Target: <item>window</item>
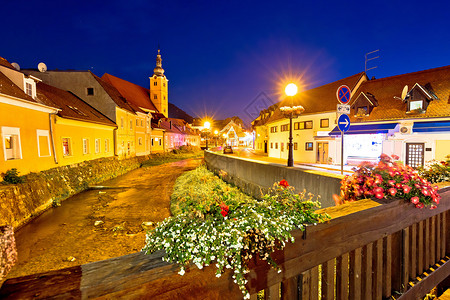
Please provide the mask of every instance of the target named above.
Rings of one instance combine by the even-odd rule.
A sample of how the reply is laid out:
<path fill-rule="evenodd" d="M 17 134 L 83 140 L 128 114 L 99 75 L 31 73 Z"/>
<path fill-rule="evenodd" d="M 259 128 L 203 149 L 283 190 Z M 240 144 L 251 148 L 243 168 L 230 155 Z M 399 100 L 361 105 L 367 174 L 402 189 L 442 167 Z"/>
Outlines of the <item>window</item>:
<path fill-rule="evenodd" d="M 165 85 L 167 84 L 163 83 L 163 87 L 167 86 Z"/>
<path fill-rule="evenodd" d="M 95 153 L 99 153 L 100 151 L 100 139 L 95 139 Z"/>
<path fill-rule="evenodd" d="M 410 111 L 415 110 L 421 110 L 423 107 L 423 101 L 421 100 L 417 101 L 410 101 L 409 104 L 409 109 Z"/>
<path fill-rule="evenodd" d="M 364 107 L 357 107 L 356 117 L 357 116 L 364 116 L 368 114 L 368 107 L 366 106 L 362 106 Z"/>
<path fill-rule="evenodd" d="M 86 92 L 88 96 L 93 96 L 94 94 L 94 88 L 90 87 L 86 89 Z"/>
<path fill-rule="evenodd" d="M 273 149 L 273 143 L 270 143 L 270 148 Z"/>
<path fill-rule="evenodd" d="M 313 151 L 313 143 L 311 142 L 306 142 L 305 145 L 305 150 L 308 151 Z"/>
<path fill-rule="evenodd" d="M 89 154 L 89 139 L 83 139 L 83 154 Z"/>
<path fill-rule="evenodd" d="M 275 149 L 278 149 L 278 143 L 275 143 Z"/>
<path fill-rule="evenodd" d="M 142 145 L 142 139 L 140 136 L 138 139 L 138 144 L 141 145 Z"/>
<path fill-rule="evenodd" d="M 295 122 L 294 125 L 294 130 L 304 129 L 304 122 Z M 299 126 L 302 125 L 302 128 Z"/>
<path fill-rule="evenodd" d="M 9 160 L 20 159 L 22 158 L 21 146 L 20 135 L 20 128 L 6 127 L 1 127 L 2 137 L 3 142 L 4 156 L 5 160 Z"/>
<path fill-rule="evenodd" d="M 281 125 L 281 131 L 289 131 L 289 124 L 284 124 L 286 125 Z"/>
<path fill-rule="evenodd" d="M 321 119 L 320 122 L 320 128 L 328 128 L 329 126 L 329 120 L 328 118 L 326 119 Z"/>
<path fill-rule="evenodd" d="M 151 138 L 151 146 L 154 146 L 154 140 L 155 139 Z"/>
<path fill-rule="evenodd" d="M 26 85 L 26 94 L 32 97 L 33 95 L 33 88 L 32 84 L 27 82 Z"/>
<path fill-rule="evenodd" d="M 67 105 L 67 107 L 68 107 L 73 111 L 79 115 L 86 116 L 88 116 L 83 112 L 78 109 L 78 108 L 73 106 Z"/>
<path fill-rule="evenodd" d="M 296 141 L 294 144 L 294 150 L 298 150 L 298 144 Z"/>
<path fill-rule="evenodd" d="M 63 152 L 63 156 L 71 156 L 72 154 L 71 139 L 69 138 L 62 138 L 62 144 Z"/>
<path fill-rule="evenodd" d="M 276 133 L 277 131 L 277 126 L 274 126 L 270 128 L 270 132 L 272 133 Z"/>
<path fill-rule="evenodd" d="M 134 129 L 133 128 L 133 123 L 131 119 L 130 121 L 130 130 Z"/>
<path fill-rule="evenodd" d="M 159 139 L 159 146 L 163 145 L 162 144 L 162 139 Z"/>
<path fill-rule="evenodd" d="M 140 120 L 136 119 L 136 126 L 139 126 L 139 121 Z"/>
<path fill-rule="evenodd" d="M 124 126 L 124 120 L 122 116 L 121 118 L 121 127 L 123 130 Z"/>
<path fill-rule="evenodd" d="M 305 129 L 312 129 L 313 127 L 313 121 L 305 121 Z"/>
<path fill-rule="evenodd" d="M 104 144 L 105 153 L 109 152 L 110 151 L 109 148 L 109 139 L 105 139 L 105 146 Z"/>
<path fill-rule="evenodd" d="M 154 99 L 157 100 L 158 99 L 156 94 L 154 94 Z"/>
<path fill-rule="evenodd" d="M 281 145 L 281 150 L 283 153 L 284 149 L 284 143 L 281 143 L 280 147 Z"/>
<path fill-rule="evenodd" d="M 158 82 L 154 81 L 154 86 L 157 86 L 157 83 Z"/>
<path fill-rule="evenodd" d="M 144 127 L 144 122 L 145 121 L 141 120 L 141 127 Z"/>
<path fill-rule="evenodd" d="M 41 157 L 46 157 L 51 156 L 50 142 L 49 135 L 49 131 L 47 130 L 37 130 L 38 151 L 38 156 Z"/>

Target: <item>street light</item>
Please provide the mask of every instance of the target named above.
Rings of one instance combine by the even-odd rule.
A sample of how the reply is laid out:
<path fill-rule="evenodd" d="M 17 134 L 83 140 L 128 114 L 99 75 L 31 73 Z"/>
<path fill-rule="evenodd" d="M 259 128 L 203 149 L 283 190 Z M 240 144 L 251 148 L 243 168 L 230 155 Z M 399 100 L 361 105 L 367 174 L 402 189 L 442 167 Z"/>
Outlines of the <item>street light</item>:
<path fill-rule="evenodd" d="M 289 167 L 293 167 L 294 160 L 293 159 L 293 144 L 292 139 L 293 141 L 292 132 L 292 119 L 297 117 L 305 110 L 301 105 L 297 106 L 293 106 L 293 96 L 297 94 L 298 88 L 294 83 L 291 83 L 286 86 L 285 91 L 286 95 L 291 98 L 291 106 L 286 106 L 280 107 L 280 110 L 284 116 L 289 118 L 290 122 L 289 129 L 288 160 L 287 165 Z"/>
<path fill-rule="evenodd" d="M 206 121 L 205 123 L 204 121 L 204 128 L 207 129 L 206 134 L 206 150 L 208 150 L 208 130 L 209 130 L 211 125 L 210 122 Z"/>

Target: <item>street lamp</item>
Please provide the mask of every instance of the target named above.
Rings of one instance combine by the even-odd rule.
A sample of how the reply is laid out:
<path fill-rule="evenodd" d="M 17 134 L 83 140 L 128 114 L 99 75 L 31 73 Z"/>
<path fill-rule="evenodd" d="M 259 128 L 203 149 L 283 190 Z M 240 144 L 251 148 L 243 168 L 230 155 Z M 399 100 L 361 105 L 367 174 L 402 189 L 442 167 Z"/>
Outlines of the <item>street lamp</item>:
<path fill-rule="evenodd" d="M 206 130 L 206 150 L 208 150 L 208 130 L 209 130 L 211 125 L 210 122 L 206 121 L 205 123 L 204 121 L 204 127 Z"/>
<path fill-rule="evenodd" d="M 293 96 L 296 95 L 298 90 L 296 85 L 293 83 L 291 83 L 286 86 L 285 91 L 286 95 L 291 98 L 291 106 L 286 106 L 280 107 L 280 110 L 285 117 L 289 118 L 290 122 L 289 129 L 288 160 L 287 165 L 289 167 L 293 167 L 294 160 L 293 159 L 293 144 L 292 139 L 293 141 L 292 132 L 292 119 L 297 117 L 305 110 L 301 105 L 297 106 L 293 106 Z"/>

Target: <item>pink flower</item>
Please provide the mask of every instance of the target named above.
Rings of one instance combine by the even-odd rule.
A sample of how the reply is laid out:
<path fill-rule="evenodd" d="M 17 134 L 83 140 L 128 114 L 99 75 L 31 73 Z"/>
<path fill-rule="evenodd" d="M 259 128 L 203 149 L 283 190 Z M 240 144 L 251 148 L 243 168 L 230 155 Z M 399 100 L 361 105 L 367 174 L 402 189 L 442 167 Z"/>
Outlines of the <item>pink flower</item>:
<path fill-rule="evenodd" d="M 375 187 L 373 190 L 374 193 L 383 193 L 384 191 L 385 190 L 381 187 Z"/>
<path fill-rule="evenodd" d="M 421 191 L 423 195 L 428 196 L 430 193 L 428 190 L 424 188 L 425 189 L 421 189 L 423 190 Z"/>
<path fill-rule="evenodd" d="M 431 205 L 430 209 L 436 209 L 438 207 L 435 205 Z"/>
<path fill-rule="evenodd" d="M 381 193 L 376 193 L 375 196 L 377 199 L 382 199 L 384 197 L 384 193 L 380 192 Z"/>
<path fill-rule="evenodd" d="M 425 206 L 424 205 L 423 203 L 418 203 L 420 204 L 416 204 L 416 207 L 421 209 Z"/>
<path fill-rule="evenodd" d="M 392 186 L 396 185 L 395 184 L 395 180 L 388 180 L 388 184 Z"/>
<path fill-rule="evenodd" d="M 415 204 L 417 207 L 417 205 L 419 202 L 419 197 L 415 196 L 411 198 L 411 203 Z"/>
<path fill-rule="evenodd" d="M 411 187 L 407 185 L 403 185 L 403 190 L 405 194 L 408 194 L 410 192 L 411 188 Z"/>
<path fill-rule="evenodd" d="M 433 202 L 436 202 L 434 203 L 439 204 L 439 202 L 440 198 L 438 197 L 433 197 Z"/>
<path fill-rule="evenodd" d="M 402 184 L 401 183 L 397 183 L 396 185 L 395 183 L 395 187 L 398 189 L 401 189 L 402 188 Z"/>
<path fill-rule="evenodd" d="M 421 187 L 420 185 L 416 183 L 416 184 L 413 185 L 418 189 L 422 188 Z"/>
<path fill-rule="evenodd" d="M 396 192 L 397 194 L 397 189 L 393 188 L 391 188 L 388 190 L 391 195 L 391 196 L 395 196 Z"/>

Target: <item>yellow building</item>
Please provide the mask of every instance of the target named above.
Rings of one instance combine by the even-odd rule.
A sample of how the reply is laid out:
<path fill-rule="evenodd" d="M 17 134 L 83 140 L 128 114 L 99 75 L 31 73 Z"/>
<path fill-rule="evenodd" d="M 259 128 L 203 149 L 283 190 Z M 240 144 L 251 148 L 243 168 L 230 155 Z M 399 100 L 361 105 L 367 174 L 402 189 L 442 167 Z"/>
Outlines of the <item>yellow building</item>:
<path fill-rule="evenodd" d="M 114 132 L 117 126 L 105 116 L 95 109 L 71 93 L 51 86 L 43 83 L 37 83 L 37 90 L 38 98 L 43 102 L 60 108 L 59 114 L 51 116 L 54 129 L 54 133 L 55 149 L 58 165 L 68 165 L 77 163 L 88 160 L 114 156 Z"/>
<path fill-rule="evenodd" d="M 1 137 L 0 144 L 0 174 L 15 167 L 22 175 L 32 172 L 37 172 L 57 166 L 55 160 L 53 148 L 52 131 L 49 120 L 52 115 L 57 113 L 58 109 L 51 106 L 38 103 L 36 99 L 36 84 L 34 80 L 26 77 L 12 68 L 5 67 L 7 62 L 3 61 L 3 66 L 0 66 L 0 133 Z M 13 74 L 15 81 L 11 81 L 3 72 L 9 74 Z M 22 83 L 20 83 L 20 78 L 22 78 Z"/>

